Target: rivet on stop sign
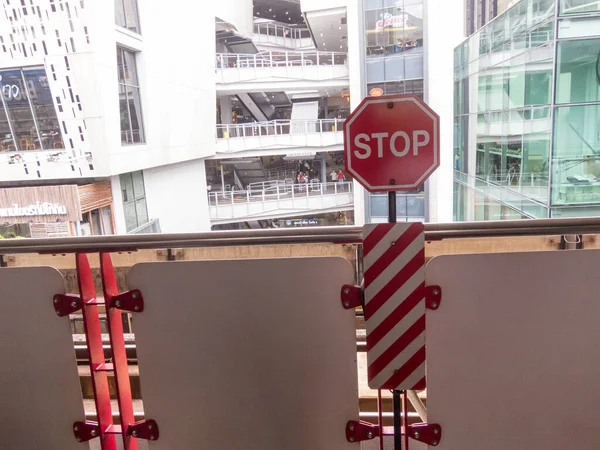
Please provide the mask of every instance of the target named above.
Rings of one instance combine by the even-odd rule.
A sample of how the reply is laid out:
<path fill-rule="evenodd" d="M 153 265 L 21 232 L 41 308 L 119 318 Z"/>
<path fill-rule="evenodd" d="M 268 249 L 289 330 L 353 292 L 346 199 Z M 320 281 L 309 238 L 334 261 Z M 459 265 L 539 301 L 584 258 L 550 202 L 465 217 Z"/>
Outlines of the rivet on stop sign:
<path fill-rule="evenodd" d="M 389 109 L 393 109 L 394 105 L 391 101 L 389 104 L 388 102 L 388 107 Z"/>
<path fill-rule="evenodd" d="M 390 183 L 391 185 L 395 185 L 395 179 L 390 179 Z"/>

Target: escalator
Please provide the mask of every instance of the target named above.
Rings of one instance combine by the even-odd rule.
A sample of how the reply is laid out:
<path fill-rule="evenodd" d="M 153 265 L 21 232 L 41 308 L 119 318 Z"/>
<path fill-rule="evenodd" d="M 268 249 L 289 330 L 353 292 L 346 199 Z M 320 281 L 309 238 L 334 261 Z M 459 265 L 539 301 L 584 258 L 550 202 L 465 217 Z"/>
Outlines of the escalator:
<path fill-rule="evenodd" d="M 236 97 L 240 102 L 248 111 L 257 122 L 261 122 L 279 119 L 280 117 L 278 108 L 287 107 L 291 106 L 292 102 L 291 101 L 285 92 L 276 92 L 270 93 L 254 92 L 252 93 L 238 94 Z"/>

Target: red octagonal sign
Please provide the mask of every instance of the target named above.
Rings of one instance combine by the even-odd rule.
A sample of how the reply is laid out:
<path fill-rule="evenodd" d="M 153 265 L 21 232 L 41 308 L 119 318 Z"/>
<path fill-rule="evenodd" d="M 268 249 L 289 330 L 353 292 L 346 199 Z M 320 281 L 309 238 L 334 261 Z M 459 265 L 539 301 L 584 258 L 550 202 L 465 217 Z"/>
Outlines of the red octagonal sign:
<path fill-rule="evenodd" d="M 378 97 L 366 97 L 344 123 L 345 169 L 370 192 L 410 190 L 417 189 L 439 165 L 439 116 L 421 100 L 413 95 L 390 95 Z"/>

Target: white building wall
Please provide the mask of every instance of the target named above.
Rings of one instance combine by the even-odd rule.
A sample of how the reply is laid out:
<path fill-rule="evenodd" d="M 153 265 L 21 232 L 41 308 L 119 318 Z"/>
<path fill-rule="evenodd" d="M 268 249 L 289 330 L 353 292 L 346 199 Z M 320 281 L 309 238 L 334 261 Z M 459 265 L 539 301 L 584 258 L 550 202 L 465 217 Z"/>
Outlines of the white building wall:
<path fill-rule="evenodd" d="M 362 31 L 364 28 L 364 18 L 362 0 L 345 0 L 347 4 L 348 51 L 349 74 L 349 85 L 351 105 L 352 111 L 358 106 L 365 94 L 365 82 L 364 39 Z M 355 225 L 360 226 L 365 225 L 366 191 L 358 182 L 353 181 L 354 201 L 354 215 Z M 317 1 L 311 0 L 302 0 L 302 4 L 318 3 Z M 336 4 L 340 0 L 334 0 L 332 3 Z"/>
<path fill-rule="evenodd" d="M 93 2 L 82 2 L 75 0 L 64 0 L 60 3 L 43 0 L 31 0 L 27 2 L 0 0 L 0 68 L 18 68 L 34 66 L 45 66 L 47 78 L 65 144 L 64 150 L 6 152 L 0 153 L 0 181 L 38 181 L 42 179 L 74 179 L 97 176 L 101 173 L 99 160 L 90 145 L 87 124 L 90 113 L 83 102 L 86 95 L 85 84 L 78 77 L 75 67 L 85 61 L 88 53 L 93 47 L 90 34 L 90 24 L 94 16 Z M 9 163 L 12 157 L 19 157 Z"/>
<path fill-rule="evenodd" d="M 464 6 L 464 0 L 425 0 L 424 4 L 425 46 L 424 76 L 425 100 L 440 116 L 440 166 L 428 181 L 428 218 L 430 222 L 451 222 L 453 218 L 453 117 L 454 100 L 453 87 L 454 49 L 464 38 L 465 21 Z"/>
<path fill-rule="evenodd" d="M 162 233 L 206 232 L 211 230 L 208 204 L 205 165 L 203 159 L 179 164 L 159 167 L 143 171 L 144 177 L 148 215 L 150 219 L 159 219 Z"/>
<path fill-rule="evenodd" d="M 213 13 L 205 2 L 190 2 L 186 0 L 170 0 L 168 9 L 152 7 L 149 2 L 140 2 L 140 21 L 142 38 L 138 44 L 142 51 L 137 54 L 137 61 L 146 144 L 121 146 L 119 133 L 114 133 L 120 126 L 117 83 L 111 82 L 101 91 L 105 96 L 105 109 L 107 128 L 113 137 L 110 147 L 110 173 L 116 174 L 176 163 L 192 159 L 209 156 L 215 152 L 216 100 L 214 63 L 215 59 L 215 26 Z M 104 50 L 108 78 L 116 81 L 117 74 L 115 43 Z M 132 45 L 137 44 L 120 36 L 119 40 Z M 227 0 L 221 3 L 232 4 L 235 0 Z"/>

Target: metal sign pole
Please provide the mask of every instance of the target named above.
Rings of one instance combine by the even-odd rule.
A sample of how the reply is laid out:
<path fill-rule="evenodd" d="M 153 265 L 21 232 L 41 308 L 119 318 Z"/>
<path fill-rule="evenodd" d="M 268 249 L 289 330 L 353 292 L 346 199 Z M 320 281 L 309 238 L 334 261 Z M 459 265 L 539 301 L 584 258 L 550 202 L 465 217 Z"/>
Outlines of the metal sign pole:
<path fill-rule="evenodd" d="M 401 401 L 400 399 L 401 391 L 394 390 L 392 391 L 393 405 L 393 415 L 394 437 L 394 450 L 402 450 L 402 442 L 401 415 Z M 388 191 L 388 223 L 397 223 L 396 195 L 396 191 Z"/>

